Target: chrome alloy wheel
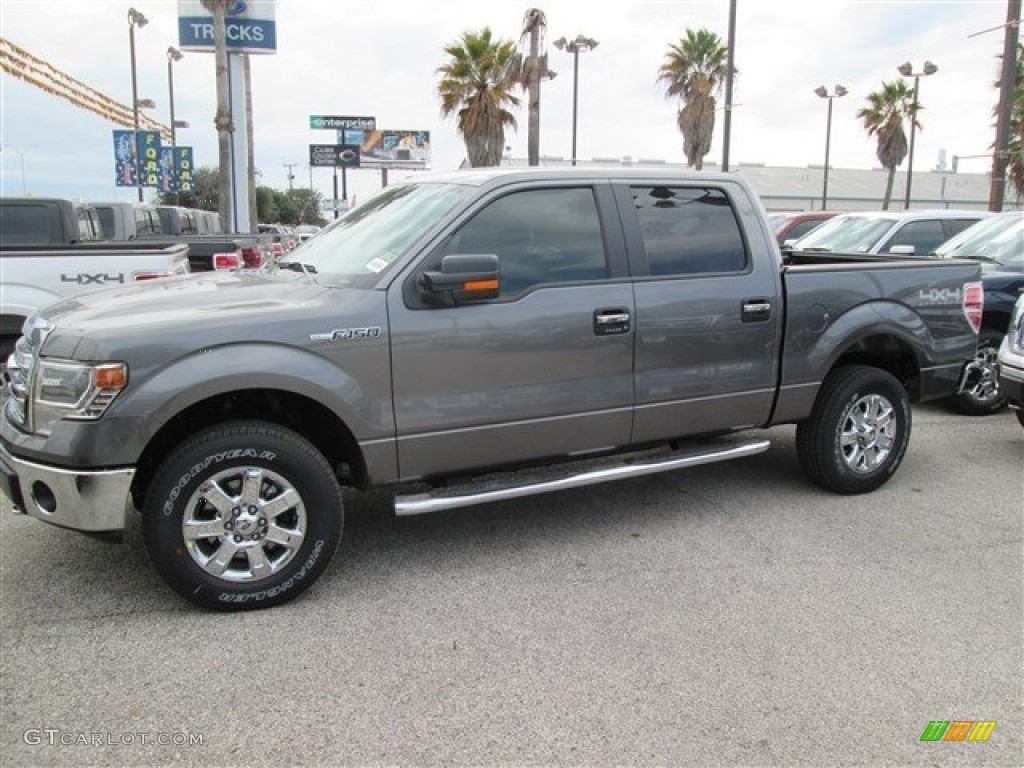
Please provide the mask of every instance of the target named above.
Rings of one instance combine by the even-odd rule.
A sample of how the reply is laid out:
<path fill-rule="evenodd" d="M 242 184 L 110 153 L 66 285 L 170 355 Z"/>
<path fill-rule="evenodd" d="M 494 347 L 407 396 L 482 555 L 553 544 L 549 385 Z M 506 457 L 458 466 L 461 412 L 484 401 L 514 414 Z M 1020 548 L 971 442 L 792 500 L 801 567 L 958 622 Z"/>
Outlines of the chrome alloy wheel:
<path fill-rule="evenodd" d="M 843 424 L 840 444 L 843 460 L 850 469 L 859 473 L 870 473 L 882 466 L 891 452 L 896 441 L 897 423 L 895 409 L 888 399 L 880 395 L 872 394 L 859 399 L 848 409 Z"/>
<path fill-rule="evenodd" d="M 964 391 L 966 395 L 970 397 L 979 403 L 987 403 L 995 401 L 1000 396 L 997 368 L 998 345 L 985 345 L 979 347 L 974 358 L 970 365 L 976 372 L 976 378 L 973 385 Z"/>
<path fill-rule="evenodd" d="M 271 576 L 287 564 L 300 549 L 307 530 L 307 517 L 302 498 L 286 479 L 276 473 L 262 467 L 235 467 L 217 473 L 204 481 L 188 501 L 182 524 L 184 542 L 191 557 L 207 573 L 219 579 L 234 582 L 255 582 Z"/>

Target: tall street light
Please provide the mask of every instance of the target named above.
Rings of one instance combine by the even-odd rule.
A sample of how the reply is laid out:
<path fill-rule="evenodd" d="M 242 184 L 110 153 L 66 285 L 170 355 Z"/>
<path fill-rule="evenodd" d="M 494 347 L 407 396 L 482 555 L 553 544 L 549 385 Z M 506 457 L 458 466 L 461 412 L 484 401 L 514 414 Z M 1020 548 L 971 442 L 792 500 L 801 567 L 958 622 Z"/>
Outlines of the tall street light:
<path fill-rule="evenodd" d="M 561 50 L 564 50 L 573 54 L 573 65 L 574 69 L 573 88 L 572 148 L 571 165 L 576 166 L 577 148 L 577 126 L 578 104 L 578 69 L 579 53 L 595 49 L 598 45 L 598 41 L 580 34 L 573 40 L 568 42 L 564 36 L 554 41 L 554 45 Z"/>
<path fill-rule="evenodd" d="M 931 75 L 938 71 L 938 67 L 930 61 L 925 61 L 922 72 L 914 72 L 912 64 L 908 61 L 898 67 L 898 71 L 903 77 L 914 77 L 914 83 L 908 165 L 905 199 L 905 209 L 909 210 L 911 202 L 911 191 L 913 167 L 915 138 L 917 119 L 919 83 L 920 77 Z"/>
<path fill-rule="evenodd" d="M 177 49 L 170 45 L 167 50 L 167 58 L 168 62 L 167 67 L 168 78 L 170 123 L 171 128 L 172 166 L 172 179 L 174 179 L 174 188 L 175 204 L 179 203 L 179 195 L 176 176 L 176 169 L 173 168 L 176 145 L 176 132 L 177 124 L 175 118 L 174 93 L 173 64 L 183 59 L 183 54 Z"/>
<path fill-rule="evenodd" d="M 5 150 L 12 150 L 18 153 L 20 158 L 20 163 L 22 190 L 22 195 L 27 195 L 27 188 L 25 166 L 25 153 L 32 147 L 27 147 L 23 148 L 8 144 L 0 145 L 0 149 Z"/>
<path fill-rule="evenodd" d="M 142 181 L 140 158 L 138 144 L 139 122 L 139 102 L 137 90 L 137 80 L 135 42 L 135 27 L 143 27 L 148 23 L 148 19 L 134 8 L 129 8 L 128 15 L 130 45 L 132 92 L 132 103 L 133 109 L 135 172 L 139 202 L 144 202 L 144 193 Z"/>
<path fill-rule="evenodd" d="M 831 132 L 833 99 L 845 96 L 848 92 L 847 88 L 842 85 L 837 84 L 832 94 L 829 93 L 825 86 L 820 86 L 813 91 L 817 96 L 828 99 L 827 124 L 823 181 L 822 204 L 822 211 L 827 209 L 829 167 L 830 147 L 830 136 Z"/>

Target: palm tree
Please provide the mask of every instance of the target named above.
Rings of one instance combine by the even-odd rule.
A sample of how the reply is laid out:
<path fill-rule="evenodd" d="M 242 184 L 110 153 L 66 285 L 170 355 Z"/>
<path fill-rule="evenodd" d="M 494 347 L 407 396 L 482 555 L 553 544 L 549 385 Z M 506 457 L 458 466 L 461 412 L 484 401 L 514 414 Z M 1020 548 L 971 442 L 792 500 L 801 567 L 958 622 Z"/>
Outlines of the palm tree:
<path fill-rule="evenodd" d="M 499 165 L 504 147 L 505 126 L 516 126 L 515 116 L 507 109 L 519 105 L 519 99 L 511 92 L 516 85 L 513 63 L 516 48 L 510 40 L 493 40 L 491 30 L 487 26 L 479 33 L 465 32 L 459 40 L 446 46 L 444 50 L 451 59 L 437 70 L 442 76 L 438 89 L 444 118 L 457 113 L 459 131 L 465 140 L 469 162 L 472 167 Z"/>
<path fill-rule="evenodd" d="M 859 110 L 857 114 L 869 136 L 877 136 L 877 156 L 883 167 L 889 170 L 882 210 L 888 210 L 891 198 L 896 168 L 902 163 L 907 154 L 908 147 L 903 119 L 910 119 L 916 127 L 921 128 L 916 116 L 921 108 L 914 100 L 913 86 L 903 80 L 882 83 L 882 90 L 868 94 L 868 106 Z"/>
<path fill-rule="evenodd" d="M 720 93 L 728 72 L 728 49 L 716 34 L 706 29 L 693 30 L 688 28 L 685 37 L 670 46 L 659 72 L 658 81 L 665 84 L 667 98 L 681 98 L 682 104 L 677 116 L 677 122 L 684 139 L 684 151 L 689 166 L 702 170 L 704 156 L 710 151 L 714 128 L 716 101 L 715 95 Z"/>
<path fill-rule="evenodd" d="M 235 131 L 229 106 L 228 63 L 225 20 L 227 11 L 232 4 L 231 0 L 201 0 L 203 7 L 213 14 L 214 23 L 215 61 L 217 105 L 215 121 L 218 137 L 219 171 L 219 214 L 223 231 L 230 232 L 234 229 L 231 224 L 233 207 L 231 194 L 232 190 L 230 143 L 230 134 Z"/>
<path fill-rule="evenodd" d="M 520 47 L 528 51 L 525 55 L 521 52 L 517 54 L 513 65 L 518 81 L 527 92 L 528 100 L 528 165 L 533 166 L 539 165 L 540 93 L 541 80 L 553 78 L 556 74 L 549 70 L 545 48 L 546 16 L 542 10 L 535 8 L 529 8 L 524 15 L 522 32 L 519 43 Z"/>
<path fill-rule="evenodd" d="M 1011 107 L 1009 139 L 1007 148 L 1009 153 L 1008 164 L 1009 178 L 1018 199 L 1024 199 L 1024 44 L 1019 44 L 1017 50 L 1016 73 Z"/>

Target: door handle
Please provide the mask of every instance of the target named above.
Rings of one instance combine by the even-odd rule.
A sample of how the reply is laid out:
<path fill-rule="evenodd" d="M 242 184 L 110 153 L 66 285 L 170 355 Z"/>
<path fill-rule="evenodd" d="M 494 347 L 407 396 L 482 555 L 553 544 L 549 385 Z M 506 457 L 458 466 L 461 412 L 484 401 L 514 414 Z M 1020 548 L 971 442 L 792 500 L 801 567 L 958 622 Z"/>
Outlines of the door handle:
<path fill-rule="evenodd" d="M 595 322 L 599 325 L 606 325 L 628 323 L 630 316 L 628 313 L 616 313 L 614 314 L 598 314 L 595 318 Z"/>
<path fill-rule="evenodd" d="M 618 335 L 629 332 L 631 316 L 627 308 L 607 308 L 594 311 L 593 326 L 595 335 Z"/>
<path fill-rule="evenodd" d="M 771 316 L 771 301 L 765 298 L 752 298 L 743 300 L 741 312 L 741 322 L 763 322 L 769 320 Z"/>

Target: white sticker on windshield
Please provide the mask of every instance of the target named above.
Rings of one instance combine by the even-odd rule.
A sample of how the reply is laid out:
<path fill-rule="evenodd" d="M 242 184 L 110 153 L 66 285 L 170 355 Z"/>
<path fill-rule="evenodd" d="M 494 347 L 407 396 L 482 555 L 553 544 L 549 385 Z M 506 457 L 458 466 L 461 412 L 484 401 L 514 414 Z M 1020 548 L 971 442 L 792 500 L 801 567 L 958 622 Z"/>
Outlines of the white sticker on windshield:
<path fill-rule="evenodd" d="M 387 261 L 378 257 L 372 260 L 366 264 L 366 269 L 367 269 L 376 274 L 384 270 L 390 264 Z"/>

